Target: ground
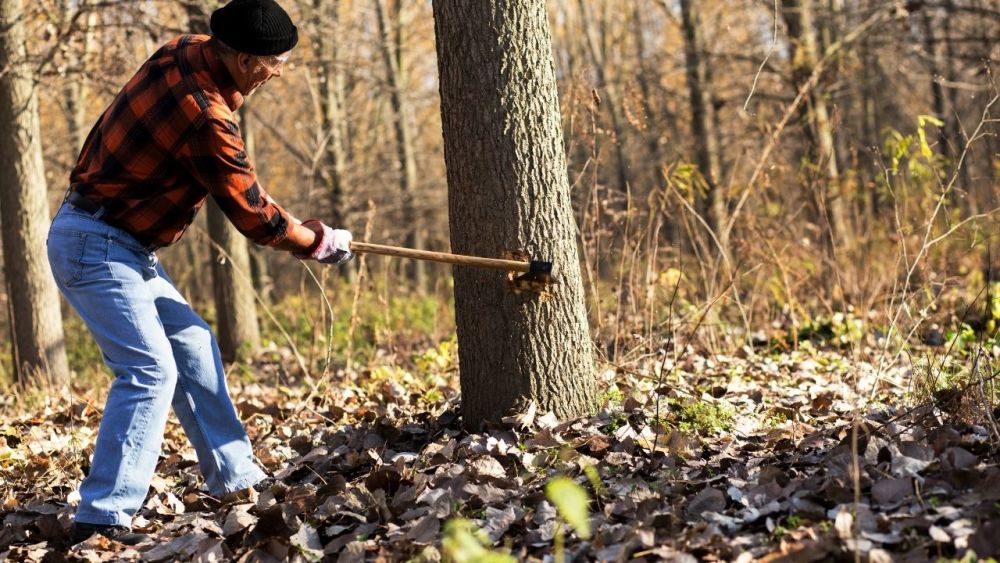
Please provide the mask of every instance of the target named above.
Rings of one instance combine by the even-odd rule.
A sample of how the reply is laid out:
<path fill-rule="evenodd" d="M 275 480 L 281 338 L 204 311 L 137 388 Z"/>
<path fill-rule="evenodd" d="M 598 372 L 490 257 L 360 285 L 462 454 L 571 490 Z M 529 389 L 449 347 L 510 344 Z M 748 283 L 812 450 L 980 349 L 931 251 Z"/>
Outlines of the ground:
<path fill-rule="evenodd" d="M 991 364 L 988 350 L 966 375 L 943 383 L 934 362 L 837 349 L 772 352 L 748 349 L 731 356 L 669 351 L 602 368 L 600 411 L 596 416 L 563 422 L 534 405 L 480 434 L 462 431 L 453 344 L 447 342 L 401 359 L 391 358 L 371 369 L 287 380 L 279 352 L 262 356 L 233 383 L 234 396 L 262 464 L 277 478 L 264 493 L 217 500 L 205 494 L 193 452 L 177 425 L 169 426 L 157 475 L 134 528 L 154 536 L 150 543 L 130 548 L 98 538 L 70 547 L 65 539 L 101 412 L 78 393 L 67 392 L 5 420 L 0 439 L 0 557 L 26 561 L 189 560 L 470 561 L 549 560 L 912 561 L 946 558 L 971 561 L 1000 551 L 1000 472 L 992 408 L 993 376 L 974 367 Z"/>

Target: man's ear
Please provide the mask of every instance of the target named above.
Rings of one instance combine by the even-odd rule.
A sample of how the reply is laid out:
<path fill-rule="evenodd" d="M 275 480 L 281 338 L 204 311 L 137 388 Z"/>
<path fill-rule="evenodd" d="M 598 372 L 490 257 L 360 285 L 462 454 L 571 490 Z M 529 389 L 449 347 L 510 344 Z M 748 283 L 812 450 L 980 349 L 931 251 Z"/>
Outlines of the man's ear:
<path fill-rule="evenodd" d="M 241 72 L 245 73 L 249 73 L 253 66 L 253 56 L 249 54 L 243 53 L 238 53 L 237 58 L 237 67 Z"/>

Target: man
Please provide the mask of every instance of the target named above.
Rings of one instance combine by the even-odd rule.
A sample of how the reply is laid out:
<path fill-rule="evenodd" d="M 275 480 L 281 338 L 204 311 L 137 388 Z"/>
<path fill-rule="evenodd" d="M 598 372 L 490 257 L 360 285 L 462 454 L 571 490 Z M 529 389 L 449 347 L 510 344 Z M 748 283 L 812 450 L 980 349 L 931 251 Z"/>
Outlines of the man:
<path fill-rule="evenodd" d="M 81 485 L 72 538 L 74 544 L 96 533 L 127 543 L 137 543 L 145 537 L 131 533 L 131 520 L 144 501 L 158 458 L 168 411 L 173 408 L 194 448 L 209 492 L 216 497 L 247 489 L 267 478 L 254 459 L 251 445 L 229 397 L 217 343 L 206 323 L 191 309 L 158 262 L 155 251 L 178 241 L 208 196 L 212 196 L 239 231 L 258 244 L 292 252 L 298 257 L 331 264 L 349 261 L 351 234 L 312 220 L 300 223 L 274 202 L 258 184 L 254 169 L 248 160 L 234 113 L 246 97 L 282 71 L 282 66 L 298 39 L 297 28 L 275 0 L 234 0 L 211 15 L 212 36 L 183 36 L 161 47 L 124 87 L 91 130 L 71 177 L 67 198 L 52 222 L 48 240 L 48 256 L 59 288 L 88 326 L 114 376 L 97 439 L 91 469 Z"/>

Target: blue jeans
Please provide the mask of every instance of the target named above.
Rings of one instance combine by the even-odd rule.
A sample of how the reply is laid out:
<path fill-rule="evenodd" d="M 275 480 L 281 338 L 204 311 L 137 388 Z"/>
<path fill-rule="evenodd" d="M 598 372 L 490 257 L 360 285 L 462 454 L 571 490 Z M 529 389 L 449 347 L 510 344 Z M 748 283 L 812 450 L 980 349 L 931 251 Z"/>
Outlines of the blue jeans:
<path fill-rule="evenodd" d="M 159 455 L 166 421 L 171 405 L 196 451 L 199 465 L 210 493 L 220 495 L 252 486 L 266 476 L 255 462 L 250 443 L 229 396 L 218 346 L 208 324 L 192 309 L 159 264 L 155 254 L 145 249 L 133 236 L 65 203 L 52 222 L 47 242 L 49 261 L 60 290 L 86 323 L 114 376 L 100 426 L 90 472 L 81 484 L 81 502 L 76 512 L 76 520 L 83 523 L 130 526 L 132 517 L 143 504 Z"/>

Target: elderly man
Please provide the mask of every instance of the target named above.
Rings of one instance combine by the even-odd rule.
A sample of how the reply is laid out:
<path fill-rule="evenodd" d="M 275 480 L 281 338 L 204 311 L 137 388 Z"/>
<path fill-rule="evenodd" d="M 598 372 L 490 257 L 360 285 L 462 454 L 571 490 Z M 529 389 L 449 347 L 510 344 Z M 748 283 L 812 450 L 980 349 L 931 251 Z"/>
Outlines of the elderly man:
<path fill-rule="evenodd" d="M 171 405 L 194 447 L 209 493 L 219 496 L 250 488 L 267 477 L 255 462 L 251 445 L 229 397 L 218 347 L 207 323 L 194 312 L 158 262 L 155 251 L 179 240 L 209 195 L 214 198 L 230 221 L 250 240 L 323 263 L 343 263 L 351 258 L 349 231 L 332 229 L 316 219 L 300 223 L 271 199 L 258 182 L 245 150 L 234 113 L 246 97 L 282 71 L 282 66 L 298 39 L 297 28 L 275 0 L 234 0 L 211 14 L 212 37 L 185 35 L 162 46 L 123 88 L 90 132 L 73 173 L 66 199 L 53 221 L 48 238 L 48 256 L 59 288 L 88 326 L 115 377 L 111 385 L 89 473 L 83 481 L 71 541 L 79 542 L 96 533 L 127 543 L 137 543 L 145 537 L 131 532 L 131 520 L 146 496 L 158 458 L 167 416 Z"/>

